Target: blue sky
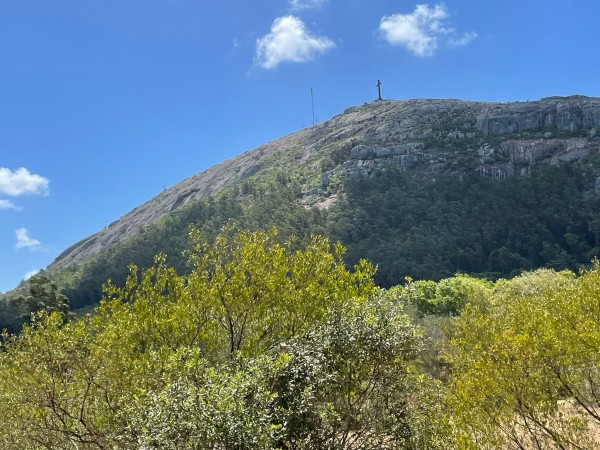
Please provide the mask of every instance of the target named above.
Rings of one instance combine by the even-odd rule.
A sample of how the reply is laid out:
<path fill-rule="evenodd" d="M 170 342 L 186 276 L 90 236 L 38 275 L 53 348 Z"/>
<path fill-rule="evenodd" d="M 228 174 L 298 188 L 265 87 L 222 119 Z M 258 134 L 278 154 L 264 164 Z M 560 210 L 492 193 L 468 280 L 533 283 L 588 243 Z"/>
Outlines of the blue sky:
<path fill-rule="evenodd" d="M 0 3 L 0 292 L 14 288 L 22 278 L 48 265 L 64 248 L 99 230 L 170 185 L 255 146 L 312 125 L 310 92 L 313 88 L 317 121 L 324 121 L 348 107 L 376 99 L 376 80 L 381 79 L 384 98 L 454 98 L 495 101 L 532 100 L 547 96 L 580 94 L 600 97 L 600 2 L 593 0 L 506 0 L 502 1 L 460 0 L 429 2 L 370 0 L 101 0 L 7 0 Z"/>

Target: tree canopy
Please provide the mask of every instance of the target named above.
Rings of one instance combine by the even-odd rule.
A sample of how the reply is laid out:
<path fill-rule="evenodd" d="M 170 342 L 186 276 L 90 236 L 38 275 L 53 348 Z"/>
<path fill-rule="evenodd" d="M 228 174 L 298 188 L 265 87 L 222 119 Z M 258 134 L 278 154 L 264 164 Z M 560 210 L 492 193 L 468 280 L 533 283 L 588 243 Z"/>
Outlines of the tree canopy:
<path fill-rule="evenodd" d="M 511 279 L 497 282 L 491 295 L 468 304 L 460 316 L 453 321 L 450 358 L 453 369 L 451 388 L 453 395 L 451 403 L 454 422 L 460 431 L 462 449 L 514 448 L 519 449 L 590 449 L 599 447 L 597 432 L 600 422 L 600 321 L 600 267 L 597 262 L 594 268 L 575 278 L 574 273 L 539 270 Z"/>
<path fill-rule="evenodd" d="M 445 448 L 445 421 L 439 421 L 442 395 L 439 384 L 416 372 L 414 363 L 422 343 L 420 330 L 411 323 L 399 303 L 383 301 L 373 282 L 374 267 L 363 260 L 350 271 L 343 265 L 343 247 L 318 236 L 278 243 L 276 232 L 236 232 L 227 228 L 208 246 L 196 231 L 191 232 L 191 245 L 186 254 L 190 270 L 182 276 L 159 254 L 152 268 L 140 271 L 133 265 L 125 285 L 106 284 L 104 299 L 91 315 L 67 321 L 62 310 L 40 311 L 20 335 L 7 337 L 0 359 L 0 415 L 7 426 L 0 428 L 0 447 L 15 449 L 134 449 L 314 449 Z"/>

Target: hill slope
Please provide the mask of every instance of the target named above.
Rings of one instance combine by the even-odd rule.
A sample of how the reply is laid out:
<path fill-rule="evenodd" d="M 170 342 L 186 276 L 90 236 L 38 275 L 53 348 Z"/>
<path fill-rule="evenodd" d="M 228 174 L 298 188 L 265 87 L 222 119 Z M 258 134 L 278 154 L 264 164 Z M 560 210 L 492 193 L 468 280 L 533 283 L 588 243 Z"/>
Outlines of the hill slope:
<path fill-rule="evenodd" d="M 165 251 L 178 264 L 179 255 L 185 246 L 188 224 L 194 223 L 209 237 L 223 224 L 231 221 L 244 228 L 262 228 L 276 225 L 288 234 L 325 233 L 347 245 L 349 263 L 366 256 L 379 264 L 378 281 L 386 286 L 401 282 L 405 275 L 436 279 L 461 271 L 496 277 L 543 265 L 575 268 L 597 254 L 600 236 L 600 210 L 596 193 L 600 186 L 597 155 L 600 151 L 600 98 L 577 97 L 551 97 L 534 102 L 498 103 L 426 99 L 402 101 L 379 101 L 352 108 L 321 124 L 255 148 L 174 185 L 99 232 L 66 249 L 45 271 L 65 287 L 75 307 L 98 300 L 101 283 L 109 277 L 121 282 L 130 262 L 148 266 L 157 251 Z"/>
<path fill-rule="evenodd" d="M 352 108 L 324 123 L 261 146 L 224 162 L 182 181 L 135 209 L 103 230 L 79 242 L 62 253 L 52 265 L 58 269 L 88 257 L 131 236 L 150 223 L 188 203 L 216 195 L 224 188 L 271 168 L 268 162 L 281 154 L 297 161 L 298 167 L 312 174 L 322 168 L 314 162 L 328 161 L 330 166 L 327 176 L 341 167 L 355 177 L 368 177 L 376 170 L 390 165 L 405 169 L 427 160 L 432 173 L 449 170 L 476 169 L 485 176 L 502 177 L 521 174 L 535 164 L 577 160 L 599 150 L 597 140 L 585 139 L 600 134 L 600 99 L 580 97 L 562 98 L 557 97 L 534 102 L 505 104 L 440 100 L 383 101 Z M 349 149 L 343 160 L 331 160 L 332 152 Z M 497 148 L 492 147 L 499 137 L 504 139 Z M 463 152 L 467 158 L 459 158 Z"/>

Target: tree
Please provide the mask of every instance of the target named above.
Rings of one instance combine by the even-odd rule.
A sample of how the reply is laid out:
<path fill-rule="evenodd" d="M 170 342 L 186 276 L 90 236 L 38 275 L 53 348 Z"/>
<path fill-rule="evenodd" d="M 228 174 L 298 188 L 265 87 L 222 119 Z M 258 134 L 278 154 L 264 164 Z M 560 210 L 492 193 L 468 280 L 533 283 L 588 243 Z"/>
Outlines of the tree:
<path fill-rule="evenodd" d="M 195 229 L 191 229 L 191 249 L 186 253 L 191 269 L 189 274 L 180 276 L 167 265 L 164 255 L 157 257 L 155 267 L 140 274 L 134 266 L 124 288 L 108 284 L 107 298 L 100 307 L 101 317 L 110 317 L 112 321 L 128 325 L 131 334 L 144 336 L 144 346 L 165 345 L 167 335 L 170 345 L 196 345 L 202 347 L 206 357 L 224 358 L 237 352 L 250 356 L 274 349 L 278 344 L 299 335 L 309 327 L 318 323 L 330 308 L 343 308 L 354 302 L 364 301 L 376 290 L 372 278 L 374 268 L 365 261 L 358 262 L 353 272 L 346 269 L 343 260 L 344 248 L 339 244 L 331 245 L 327 239 L 316 235 L 302 242 L 293 238 L 283 245 L 277 242 L 277 232 L 237 232 L 226 227 L 211 245 L 206 244 Z M 139 312 L 144 309 L 149 310 L 144 317 Z"/>
<path fill-rule="evenodd" d="M 451 278 L 442 279 L 438 282 L 430 281 L 417 281 L 409 284 L 408 289 L 408 299 L 417 309 L 420 314 L 424 316 L 428 315 L 445 316 L 458 316 L 468 302 L 480 300 L 486 296 L 491 286 L 490 282 L 465 275 L 459 274 Z"/>
<path fill-rule="evenodd" d="M 525 274 L 512 280 L 502 280 L 496 283 L 493 294 L 482 300 L 470 303 L 453 323 L 450 358 L 453 367 L 452 398 L 453 421 L 461 433 L 462 449 L 514 448 L 519 449 L 596 449 L 600 443 L 590 429 L 600 425 L 600 324 L 600 266 L 596 263 L 595 267 L 575 278 L 572 273 L 543 270 Z"/>
<path fill-rule="evenodd" d="M 61 314 L 67 314 L 69 310 L 69 299 L 63 294 L 58 292 L 58 288 L 55 283 L 50 280 L 47 276 L 41 275 L 33 276 L 29 281 L 29 294 L 24 300 L 25 308 L 32 313 L 36 313 L 42 311 L 53 312 L 55 311 Z"/>
<path fill-rule="evenodd" d="M 56 312 L 67 317 L 71 316 L 69 309 L 70 304 L 69 300 L 64 294 L 60 292 L 55 282 L 45 275 L 36 275 L 27 280 L 27 295 L 3 301 L 0 304 L 6 310 L 11 312 L 13 317 L 8 316 L 8 320 L 4 319 L 0 321 L 6 325 L 9 332 L 15 333 L 20 331 L 23 324 L 29 322 L 41 313 L 47 313 Z"/>
<path fill-rule="evenodd" d="M 382 440 L 406 431 L 408 412 L 419 412 L 418 403 L 412 403 L 420 377 L 413 375 L 410 363 L 419 344 L 418 333 L 396 309 L 386 309 L 368 299 L 375 293 L 372 266 L 362 261 L 350 272 L 342 262 L 343 248 L 320 237 L 277 243 L 276 233 L 223 231 L 209 247 L 192 231 L 192 247 L 187 255 L 192 271 L 183 276 L 167 265 L 165 256 L 158 256 L 154 267 L 140 273 L 134 266 L 124 286 L 107 285 L 105 298 L 93 314 L 67 322 L 61 313 L 45 311 L 19 335 L 8 338 L 0 358 L 0 417 L 12 426 L 0 429 L 0 441 L 4 448 L 98 448 L 276 448 L 277 443 L 296 449 L 306 437 L 299 429 L 310 430 L 315 422 L 298 423 L 303 410 L 283 406 L 284 399 L 290 405 L 313 405 L 320 412 L 317 432 L 336 449 L 360 448 L 348 438 L 359 433 Z M 307 388 L 298 390 L 292 379 L 306 363 L 306 355 L 312 351 L 320 361 L 296 381 Z M 378 408 L 385 405 L 397 413 L 375 420 Z M 410 440 L 425 439 L 422 425 L 410 430 Z"/>
<path fill-rule="evenodd" d="M 327 315 L 327 320 L 297 340 L 286 350 L 290 359 L 279 372 L 277 379 L 278 404 L 283 407 L 282 432 L 277 448 L 340 449 L 372 450 L 379 449 L 445 449 L 451 447 L 447 425 L 442 412 L 443 396 L 441 385 L 416 372 L 414 363 L 422 348 L 421 330 L 412 323 L 399 304 L 390 302 L 383 293 L 367 302 L 346 310 L 335 309 Z"/>
<path fill-rule="evenodd" d="M 307 449 L 358 450 L 427 448 L 432 450 L 449 448 L 447 426 L 441 411 L 442 391 L 439 385 L 414 372 L 413 362 L 421 346 L 420 332 L 397 305 L 375 298 L 346 309 L 332 309 L 321 323 L 281 346 L 276 354 L 251 358 L 239 355 L 225 365 L 211 366 L 195 352 L 182 354 L 168 362 L 171 382 L 158 389 L 145 390 L 128 405 L 124 414 L 130 424 L 128 432 L 143 448 L 178 449 Z"/>

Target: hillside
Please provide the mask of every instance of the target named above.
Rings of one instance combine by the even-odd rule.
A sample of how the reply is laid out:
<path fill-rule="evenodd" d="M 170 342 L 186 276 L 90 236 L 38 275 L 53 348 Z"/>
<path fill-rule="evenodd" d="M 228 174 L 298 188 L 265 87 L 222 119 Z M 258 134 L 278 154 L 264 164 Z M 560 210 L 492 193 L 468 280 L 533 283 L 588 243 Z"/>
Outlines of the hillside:
<path fill-rule="evenodd" d="M 388 286 L 400 283 L 406 277 L 440 279 L 460 271 L 495 278 L 542 266 L 575 269 L 598 254 L 600 235 L 600 209 L 597 192 L 600 187 L 600 164 L 595 156 L 600 152 L 600 98 L 575 96 L 547 98 L 530 102 L 499 103 L 428 99 L 397 101 L 378 101 L 349 109 L 322 124 L 292 134 L 249 151 L 180 182 L 130 212 L 105 229 L 67 248 L 44 272 L 65 288 L 75 308 L 98 301 L 101 285 L 108 277 L 122 283 L 129 262 L 148 267 L 156 253 L 165 252 L 180 271 L 187 270 L 180 255 L 185 246 L 189 224 L 195 224 L 209 240 L 225 222 L 244 228 L 254 229 L 278 226 L 284 235 L 319 233 L 341 241 L 348 247 L 347 262 L 352 264 L 365 256 L 378 264 L 377 283 Z"/>
<path fill-rule="evenodd" d="M 448 171 L 475 170 L 483 175 L 496 178 L 524 174 L 535 164 L 578 160 L 598 151 L 598 139 L 593 139 L 600 131 L 600 99 L 581 97 L 560 98 L 556 97 L 534 102 L 505 104 L 443 100 L 382 101 L 352 108 L 324 123 L 298 132 L 249 151 L 184 180 L 128 213 L 105 229 L 81 241 L 64 251 L 51 266 L 56 269 L 64 268 L 134 235 L 146 226 L 186 204 L 215 195 L 225 188 L 247 179 L 260 177 L 265 171 L 288 168 L 283 162 L 295 161 L 293 172 L 305 172 L 304 188 L 319 188 L 310 184 L 311 179 L 326 179 L 339 172 L 345 172 L 352 177 L 367 178 L 391 166 L 406 170 L 428 161 L 425 172 L 431 174 Z M 314 177 L 321 170 L 321 177 Z"/>

